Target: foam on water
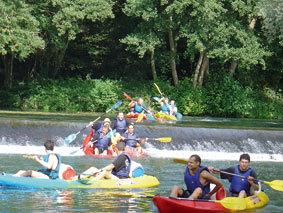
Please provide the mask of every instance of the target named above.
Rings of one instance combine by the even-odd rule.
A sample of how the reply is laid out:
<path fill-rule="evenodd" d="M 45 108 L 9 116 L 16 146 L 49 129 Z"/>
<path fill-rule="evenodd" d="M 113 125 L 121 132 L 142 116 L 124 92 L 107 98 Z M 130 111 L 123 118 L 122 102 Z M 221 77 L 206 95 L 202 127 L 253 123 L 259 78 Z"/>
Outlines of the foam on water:
<path fill-rule="evenodd" d="M 238 161 L 239 157 L 242 152 L 226 152 L 204 151 L 193 151 L 189 149 L 178 150 L 160 149 L 156 148 L 150 144 L 147 144 L 146 148 L 146 152 L 152 157 L 157 158 L 188 158 L 191 154 L 196 154 L 200 155 L 202 159 L 206 160 L 223 161 L 231 160 L 232 161 Z M 31 154 L 42 155 L 46 154 L 43 146 L 36 146 L 30 145 L 32 146 L 8 145 L 0 145 L 0 154 Z M 283 162 L 283 154 L 255 153 L 249 153 L 253 161 L 264 161 Z M 74 147 L 60 146 L 55 148 L 55 152 L 63 156 L 83 156 L 84 154 L 80 147 Z"/>

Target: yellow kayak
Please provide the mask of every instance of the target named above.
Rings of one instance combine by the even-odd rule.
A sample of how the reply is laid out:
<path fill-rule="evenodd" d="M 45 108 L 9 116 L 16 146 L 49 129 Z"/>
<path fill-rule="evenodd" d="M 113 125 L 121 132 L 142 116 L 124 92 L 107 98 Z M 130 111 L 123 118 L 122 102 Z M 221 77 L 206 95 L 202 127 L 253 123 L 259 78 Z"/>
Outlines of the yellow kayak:
<path fill-rule="evenodd" d="M 269 197 L 263 192 L 262 191 L 260 192 L 256 195 L 251 196 L 244 198 L 246 205 L 246 210 L 251 209 L 261 208 L 266 205 L 267 205 L 269 201 Z"/>
<path fill-rule="evenodd" d="M 171 121 L 177 121 L 177 118 L 176 117 L 162 112 L 159 112 L 155 114 L 155 117 L 158 118 Z"/>
<path fill-rule="evenodd" d="M 72 186 L 69 187 L 72 188 L 101 188 L 108 189 L 115 188 L 122 189 L 145 188 L 154 187 L 159 185 L 160 184 L 157 178 L 152 176 L 146 175 L 145 175 L 138 177 L 134 178 L 118 179 L 110 179 L 96 180 L 96 179 L 92 177 L 80 180 L 82 184 L 76 187 L 76 185 Z"/>

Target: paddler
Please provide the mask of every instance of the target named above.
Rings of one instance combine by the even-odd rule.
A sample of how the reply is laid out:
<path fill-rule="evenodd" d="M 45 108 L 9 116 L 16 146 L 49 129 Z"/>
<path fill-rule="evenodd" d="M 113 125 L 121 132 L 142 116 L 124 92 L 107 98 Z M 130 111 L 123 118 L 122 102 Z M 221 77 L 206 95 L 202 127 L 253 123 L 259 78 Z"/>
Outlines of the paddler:
<path fill-rule="evenodd" d="M 47 154 L 41 158 L 35 155 L 30 156 L 26 156 L 27 158 L 32 159 L 40 164 L 45 168 L 40 169 L 36 171 L 32 170 L 26 170 L 28 171 L 21 170 L 17 172 L 14 176 L 21 177 L 29 177 L 38 178 L 51 179 L 55 179 L 59 178 L 59 170 L 61 162 L 60 157 L 59 155 L 54 152 L 54 141 L 50 140 L 47 140 L 44 144 L 45 150 Z"/>
<path fill-rule="evenodd" d="M 170 196 L 173 197 L 179 197 L 193 199 L 208 199 L 223 186 L 221 182 L 217 178 L 210 174 L 210 173 L 207 167 L 203 166 L 201 166 L 201 158 L 197 155 L 191 155 L 188 161 L 186 168 L 185 167 L 184 181 L 186 185 L 187 189 L 186 190 L 178 186 L 174 186 L 172 187 Z M 210 183 L 216 184 L 212 191 L 210 191 Z"/>
<path fill-rule="evenodd" d="M 249 154 L 241 154 L 239 160 L 239 164 L 235 166 L 224 169 L 216 170 L 212 167 L 209 167 L 209 169 L 212 173 L 217 174 L 221 173 L 220 174 L 221 179 L 227 179 L 230 183 L 229 193 L 228 196 L 238 197 L 243 198 L 251 195 L 251 189 L 255 190 L 259 190 L 259 186 L 256 180 L 257 176 L 255 172 L 251 166 L 250 168 L 250 158 Z M 246 177 L 246 178 L 239 177 L 235 176 L 238 175 Z M 228 173 L 235 174 L 235 175 L 226 174 Z"/>
<path fill-rule="evenodd" d="M 142 113 L 142 112 L 144 109 L 143 103 L 143 99 L 140 97 L 136 100 L 138 101 L 131 101 L 129 105 L 131 109 L 131 111 L 130 109 L 131 113 Z"/>
<path fill-rule="evenodd" d="M 92 167 L 85 171 L 80 175 L 80 178 L 83 178 L 85 176 L 94 175 L 96 179 L 120 179 L 129 178 L 130 174 L 131 164 L 131 158 L 124 152 L 125 150 L 125 145 L 123 142 L 119 142 L 116 146 L 118 154 L 118 156 L 116 157 L 112 163 L 103 168 L 99 170 L 97 169 L 98 168 Z"/>
<path fill-rule="evenodd" d="M 123 112 L 119 112 L 117 115 L 116 119 L 114 121 L 114 125 L 113 130 L 117 130 L 115 131 L 121 135 L 124 134 L 127 129 L 128 123 L 126 120 Z"/>

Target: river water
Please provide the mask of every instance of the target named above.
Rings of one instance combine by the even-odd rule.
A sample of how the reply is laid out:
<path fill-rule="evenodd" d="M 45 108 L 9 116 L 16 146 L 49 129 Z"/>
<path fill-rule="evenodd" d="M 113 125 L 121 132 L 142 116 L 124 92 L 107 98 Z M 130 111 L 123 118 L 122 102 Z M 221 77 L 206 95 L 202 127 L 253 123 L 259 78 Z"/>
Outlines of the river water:
<path fill-rule="evenodd" d="M 274 121 L 255 121 L 242 123 L 237 120 L 203 118 L 193 121 L 191 119 L 179 124 L 156 125 L 150 124 L 136 125 L 136 131 L 140 136 L 155 137 L 172 137 L 172 143 L 163 143 L 151 140 L 146 146 L 149 157 L 135 160 L 142 163 L 147 174 L 156 176 L 160 182 L 160 186 L 151 189 L 133 190 L 116 190 L 117 194 L 128 192 L 139 193 L 145 195 L 152 195 L 157 194 L 168 195 L 172 185 L 183 185 L 183 177 L 184 165 L 174 163 L 172 158 L 178 157 L 187 158 L 192 154 L 199 154 L 203 160 L 203 165 L 212 166 L 222 168 L 236 164 L 240 154 L 244 152 L 251 154 L 252 165 L 261 180 L 283 180 L 283 138 L 282 123 Z M 83 137 L 88 133 L 87 129 L 69 146 L 64 146 L 63 138 L 83 128 L 87 124 L 83 120 L 66 122 L 53 120 L 40 119 L 0 117 L 0 170 L 9 173 L 13 173 L 20 169 L 35 169 L 39 167 L 35 162 L 22 158 L 22 154 L 44 154 L 43 142 L 47 138 L 54 138 L 57 142 L 56 152 L 62 155 L 63 162 L 72 165 L 79 173 L 91 166 L 102 167 L 110 163 L 112 159 L 97 159 L 83 155 L 79 148 Z M 158 212 L 150 198 L 129 198 L 110 195 L 108 190 L 91 189 L 61 190 L 12 189 L 1 187 L 0 192 L 0 212 L 73 212 L 77 211 L 86 212 Z M 270 199 L 269 205 L 252 212 L 283 212 L 283 192 L 276 191 L 266 186 L 262 186 Z M 228 186 L 227 182 L 223 181 L 224 185 Z M 78 150 L 75 154 L 71 153 Z"/>

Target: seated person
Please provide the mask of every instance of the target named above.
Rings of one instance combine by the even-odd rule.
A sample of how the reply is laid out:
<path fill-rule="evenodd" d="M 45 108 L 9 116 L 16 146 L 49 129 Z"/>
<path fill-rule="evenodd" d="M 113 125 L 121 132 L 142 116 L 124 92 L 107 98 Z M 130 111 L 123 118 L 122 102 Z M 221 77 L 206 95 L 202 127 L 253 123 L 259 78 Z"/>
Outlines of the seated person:
<path fill-rule="evenodd" d="M 104 123 L 102 127 L 96 131 L 93 137 L 92 142 L 93 143 L 95 147 L 94 152 L 95 155 L 99 155 L 99 154 L 103 155 L 107 155 L 107 152 L 108 148 L 111 144 L 111 136 L 108 135 L 109 132 L 112 131 L 107 124 L 108 123 Z"/>
<path fill-rule="evenodd" d="M 138 137 L 134 131 L 134 125 L 132 124 L 131 123 L 128 127 L 127 131 L 123 134 L 122 138 L 125 143 L 126 147 L 125 151 L 130 153 L 132 152 L 136 152 L 140 154 L 144 152 L 143 151 L 141 145 L 147 141 L 147 138 L 143 139 L 139 138 Z"/>
<path fill-rule="evenodd" d="M 94 175 L 95 179 L 99 180 L 100 179 L 118 179 L 129 178 L 130 172 L 131 160 L 129 156 L 124 152 L 125 150 L 125 145 L 123 142 L 119 142 L 116 146 L 118 153 L 117 152 L 118 155 L 111 164 L 99 170 L 97 168 L 93 167 L 92 167 L 85 171 L 80 175 L 80 178 L 91 175 Z"/>
<path fill-rule="evenodd" d="M 161 112 L 167 114 L 171 113 L 170 112 L 170 108 L 169 101 L 168 97 L 164 97 L 160 99 L 159 102 L 161 108 Z"/>
<path fill-rule="evenodd" d="M 188 161 L 188 163 L 185 169 L 184 179 L 187 189 L 185 190 L 182 188 L 178 186 L 173 186 L 171 192 L 171 197 L 180 197 L 192 199 L 210 199 L 210 196 L 214 194 L 216 192 L 223 186 L 222 184 L 217 178 L 210 174 L 207 167 L 201 166 L 201 158 L 197 155 L 191 155 Z M 216 184 L 215 185 L 214 189 L 210 192 L 210 183 Z"/>
<path fill-rule="evenodd" d="M 144 109 L 143 104 L 143 100 L 142 98 L 138 98 L 137 101 L 131 101 L 130 104 L 129 103 L 131 113 L 142 113 L 142 112 Z"/>
<path fill-rule="evenodd" d="M 14 176 L 21 177 L 29 177 L 38 178 L 51 179 L 55 179 L 59 178 L 59 170 L 61 162 L 60 157 L 59 155 L 54 152 L 54 141 L 48 140 L 44 143 L 45 150 L 47 154 L 41 158 L 35 155 L 31 156 L 25 156 L 28 158 L 36 161 L 44 167 L 46 167 L 36 171 L 32 170 L 26 170 L 28 171 L 21 170 L 17 172 Z"/>
<path fill-rule="evenodd" d="M 241 156 L 240 154 L 239 164 L 235 166 L 224 169 L 216 170 L 212 167 L 209 167 L 209 169 L 212 173 L 217 174 L 221 173 L 220 174 L 221 179 L 226 179 L 230 182 L 230 186 L 228 195 L 235 197 L 238 197 L 243 198 L 251 195 L 250 191 L 251 189 L 256 190 L 260 189 L 258 184 L 255 180 L 257 177 L 255 172 L 251 166 L 250 168 L 250 158 L 249 154 L 242 154 Z M 243 176 L 247 178 L 244 178 L 236 176 L 237 175 Z M 235 175 L 226 174 L 226 172 L 230 173 Z"/>
<path fill-rule="evenodd" d="M 113 130 L 117 130 L 115 131 L 122 135 L 127 129 L 128 123 L 126 120 L 123 112 L 119 112 L 114 122 L 114 125 Z"/>

